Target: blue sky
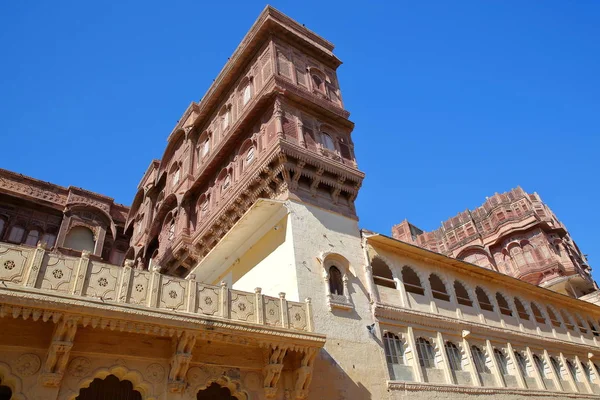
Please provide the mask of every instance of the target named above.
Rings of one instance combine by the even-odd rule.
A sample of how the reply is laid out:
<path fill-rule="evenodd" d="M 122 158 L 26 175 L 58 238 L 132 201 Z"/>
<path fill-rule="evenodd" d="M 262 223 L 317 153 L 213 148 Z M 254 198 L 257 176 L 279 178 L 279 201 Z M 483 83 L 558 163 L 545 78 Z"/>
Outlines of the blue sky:
<path fill-rule="evenodd" d="M 487 196 L 521 185 L 526 191 L 537 191 L 566 225 L 600 277 L 600 213 L 597 208 L 600 191 L 598 152 L 600 145 L 600 1 L 445 1 L 354 2 L 350 1 L 276 1 L 271 4 L 334 43 L 338 57 L 345 61 L 338 71 L 344 100 L 356 127 L 353 136 L 360 168 L 368 174 L 357 202 L 362 227 L 388 234 L 392 225 L 406 218 L 426 231 L 437 228 L 440 222 L 467 208 L 479 206 Z M 114 197 L 119 202 L 130 204 L 139 180 L 152 158 L 161 158 L 169 132 L 190 102 L 199 100 L 265 5 L 261 2 L 146 1 L 111 2 L 73 1 L 4 1 L 0 6 L 0 103 L 1 167 L 67 186 L 79 186 Z"/>

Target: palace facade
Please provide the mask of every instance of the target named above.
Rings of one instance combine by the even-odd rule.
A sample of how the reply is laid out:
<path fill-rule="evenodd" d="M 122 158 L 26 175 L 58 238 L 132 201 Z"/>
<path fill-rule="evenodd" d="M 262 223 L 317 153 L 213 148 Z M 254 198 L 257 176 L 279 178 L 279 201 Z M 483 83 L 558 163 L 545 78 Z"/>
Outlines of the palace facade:
<path fill-rule="evenodd" d="M 162 159 L 151 161 L 129 209 L 109 198 L 74 187 L 64 188 L 0 169 L 0 399 L 133 399 L 278 400 L 444 398 L 597 398 L 600 394 L 600 308 L 592 303 L 598 294 L 585 259 L 564 228 L 538 197 L 517 189 L 488 202 L 480 210 L 457 217 L 433 233 L 424 233 L 405 221 L 393 229 L 393 237 L 359 229 L 355 203 L 364 175 L 358 168 L 351 135 L 354 126 L 344 106 L 336 71 L 342 62 L 334 55 L 332 44 L 271 7 L 266 7 L 200 102 L 191 104 L 171 133 Z"/>

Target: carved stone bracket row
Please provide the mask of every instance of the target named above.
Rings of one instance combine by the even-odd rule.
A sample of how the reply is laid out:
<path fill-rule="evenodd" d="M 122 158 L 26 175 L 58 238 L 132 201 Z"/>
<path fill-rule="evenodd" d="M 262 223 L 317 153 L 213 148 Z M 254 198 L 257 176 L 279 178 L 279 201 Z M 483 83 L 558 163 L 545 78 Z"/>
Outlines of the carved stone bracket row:
<path fill-rule="evenodd" d="M 274 345 L 269 350 L 268 361 L 263 370 L 264 378 L 264 389 L 265 397 L 269 399 L 275 398 L 277 393 L 277 384 L 280 378 L 284 365 L 283 361 L 286 354 L 290 349 L 283 345 Z M 319 350 L 316 348 L 307 348 L 303 353 L 300 365 L 294 372 L 294 398 L 297 400 L 302 400 L 308 397 L 310 383 L 311 383 L 316 355 Z"/>

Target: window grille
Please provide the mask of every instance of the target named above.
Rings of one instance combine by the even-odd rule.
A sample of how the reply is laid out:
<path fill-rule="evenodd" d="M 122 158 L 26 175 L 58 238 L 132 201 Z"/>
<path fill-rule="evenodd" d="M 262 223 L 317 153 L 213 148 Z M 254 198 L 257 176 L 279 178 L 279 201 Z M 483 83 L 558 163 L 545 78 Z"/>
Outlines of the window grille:
<path fill-rule="evenodd" d="M 404 347 L 402 342 L 398 336 L 392 333 L 386 332 L 383 336 L 384 346 L 387 364 L 404 364 Z"/>
<path fill-rule="evenodd" d="M 471 349 L 473 359 L 476 369 L 478 373 L 490 373 L 490 371 L 486 364 L 485 360 L 485 356 L 482 350 L 478 347 L 472 344 Z"/>
<path fill-rule="evenodd" d="M 462 356 L 460 351 L 458 347 L 453 343 L 448 340 L 445 344 L 445 348 L 450 368 L 453 371 L 462 371 Z"/>
<path fill-rule="evenodd" d="M 417 347 L 417 351 L 420 365 L 426 368 L 435 368 L 435 352 L 432 344 L 427 340 L 423 338 L 418 338 L 416 342 Z"/>
<path fill-rule="evenodd" d="M 494 354 L 499 370 L 502 375 L 508 375 L 508 363 L 506 357 L 502 351 L 498 349 L 494 349 Z"/>

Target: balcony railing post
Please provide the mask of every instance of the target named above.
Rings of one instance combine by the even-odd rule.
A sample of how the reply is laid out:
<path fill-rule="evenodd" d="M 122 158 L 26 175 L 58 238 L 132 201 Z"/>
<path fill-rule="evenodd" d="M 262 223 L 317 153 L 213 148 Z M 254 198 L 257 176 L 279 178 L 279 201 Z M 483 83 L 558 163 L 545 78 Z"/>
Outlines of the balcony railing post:
<path fill-rule="evenodd" d="M 229 318 L 229 290 L 227 286 L 226 282 L 222 281 L 220 284 L 220 292 L 219 296 L 221 312 L 220 313 L 223 318 Z"/>
<path fill-rule="evenodd" d="M 285 295 L 287 295 L 283 292 L 280 292 L 279 295 L 280 300 L 281 316 L 282 327 L 287 328 L 289 328 L 289 318 L 288 313 L 287 300 L 285 299 Z"/>
<path fill-rule="evenodd" d="M 259 324 L 264 324 L 264 298 L 262 294 L 262 288 L 258 287 L 254 290 L 255 294 L 256 314 L 256 323 Z"/>
<path fill-rule="evenodd" d="M 158 265 L 153 265 L 150 280 L 150 284 L 148 290 L 148 297 L 147 295 L 148 301 L 147 306 L 152 307 L 157 307 L 158 301 L 158 293 L 161 277 L 161 272 L 160 274 L 161 267 Z"/>
<path fill-rule="evenodd" d="M 307 297 L 305 300 L 306 310 L 307 332 L 313 332 L 314 328 L 314 323 L 313 318 L 312 307 L 311 298 Z"/>
<path fill-rule="evenodd" d="M 196 274 L 191 274 L 186 278 L 188 282 L 187 291 L 187 299 L 186 310 L 191 313 L 195 312 L 196 298 L 197 290 Z"/>
<path fill-rule="evenodd" d="M 41 269 L 45 254 L 46 249 L 44 242 L 39 242 L 36 248 L 33 252 L 33 255 L 27 269 L 26 274 L 23 280 L 24 286 L 31 287 L 35 287 Z"/>
<path fill-rule="evenodd" d="M 127 302 L 128 295 L 132 272 L 133 260 L 125 260 L 124 266 L 121 271 L 120 278 L 117 300 L 119 302 Z"/>
<path fill-rule="evenodd" d="M 83 288 L 89 265 L 89 259 L 90 251 L 83 250 L 80 258 L 78 264 L 76 273 L 75 273 L 70 292 L 74 295 L 82 295 L 84 287 Z"/>

